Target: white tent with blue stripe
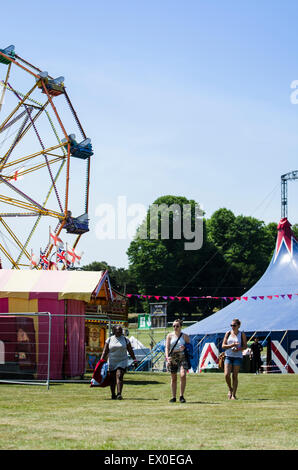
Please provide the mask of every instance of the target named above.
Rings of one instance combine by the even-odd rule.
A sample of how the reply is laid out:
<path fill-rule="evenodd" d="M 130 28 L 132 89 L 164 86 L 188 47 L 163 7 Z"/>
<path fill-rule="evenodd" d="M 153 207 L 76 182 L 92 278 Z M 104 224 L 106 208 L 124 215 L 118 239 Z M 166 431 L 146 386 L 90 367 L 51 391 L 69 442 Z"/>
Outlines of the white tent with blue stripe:
<path fill-rule="evenodd" d="M 221 344 L 224 333 L 230 329 L 231 320 L 238 317 L 241 322 L 241 328 L 246 334 L 248 339 L 256 335 L 263 340 L 267 347 L 267 362 L 271 363 L 271 371 L 286 373 L 298 373 L 298 243 L 291 230 L 291 223 L 284 217 L 279 224 L 275 251 L 267 270 L 257 283 L 248 291 L 242 295 L 241 300 L 236 300 L 221 310 L 189 327 L 184 330 L 191 338 L 196 353 L 193 362 L 193 368 L 202 370 L 204 365 L 201 355 L 206 353 L 206 344 L 209 343 L 208 354 L 208 364 L 216 365 L 218 355 L 221 350 Z"/>

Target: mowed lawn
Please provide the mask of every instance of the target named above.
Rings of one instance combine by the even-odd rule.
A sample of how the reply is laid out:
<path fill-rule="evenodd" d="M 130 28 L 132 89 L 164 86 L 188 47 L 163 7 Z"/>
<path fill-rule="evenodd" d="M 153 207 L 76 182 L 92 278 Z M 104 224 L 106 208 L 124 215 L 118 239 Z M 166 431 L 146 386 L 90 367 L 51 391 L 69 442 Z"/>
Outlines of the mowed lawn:
<path fill-rule="evenodd" d="M 170 376 L 166 373 L 131 373 L 126 374 L 122 401 L 111 400 L 109 388 L 90 388 L 88 383 L 72 384 L 52 384 L 49 390 L 40 386 L 0 384 L 0 449 L 62 450 L 77 449 L 133 450 L 254 449 L 298 449 L 297 421 L 298 375 L 266 375 L 240 374 L 238 401 L 228 401 L 223 373 L 188 374 L 185 397 L 188 403 L 169 403 L 170 393 Z"/>

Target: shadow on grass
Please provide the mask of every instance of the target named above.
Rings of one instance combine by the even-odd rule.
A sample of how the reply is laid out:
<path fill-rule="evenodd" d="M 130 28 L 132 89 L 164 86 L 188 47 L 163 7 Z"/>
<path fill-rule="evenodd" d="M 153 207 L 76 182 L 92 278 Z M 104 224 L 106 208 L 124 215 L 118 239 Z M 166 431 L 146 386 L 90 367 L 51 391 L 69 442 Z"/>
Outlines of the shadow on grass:
<path fill-rule="evenodd" d="M 241 401 L 272 401 L 272 400 L 264 398 L 241 398 Z"/>
<path fill-rule="evenodd" d="M 133 385 L 150 385 L 159 384 L 163 384 L 163 382 L 155 381 L 136 381 L 124 380 L 124 384 Z"/>
<path fill-rule="evenodd" d="M 113 402 L 126 401 L 160 401 L 156 398 L 128 398 L 124 397 L 123 400 L 112 400 Z M 111 401 L 111 399 L 105 398 L 107 399 L 103 399 L 106 401 Z"/>
<path fill-rule="evenodd" d="M 222 403 L 217 402 L 213 402 L 197 401 L 189 401 L 187 400 L 186 404 L 195 404 L 210 405 L 218 405 Z"/>

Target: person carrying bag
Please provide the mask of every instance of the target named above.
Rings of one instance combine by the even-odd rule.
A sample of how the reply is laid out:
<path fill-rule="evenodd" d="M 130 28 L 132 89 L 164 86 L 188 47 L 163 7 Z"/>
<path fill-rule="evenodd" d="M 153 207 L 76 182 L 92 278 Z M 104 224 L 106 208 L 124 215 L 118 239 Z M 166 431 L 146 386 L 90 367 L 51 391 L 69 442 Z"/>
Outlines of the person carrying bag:
<path fill-rule="evenodd" d="M 177 319 L 173 324 L 174 332 L 168 334 L 166 339 L 165 354 L 168 370 L 171 374 L 171 385 L 172 397 L 170 400 L 171 403 L 176 402 L 177 384 L 177 374 L 179 369 L 180 375 L 180 403 L 185 403 L 184 393 L 186 386 L 186 374 L 190 367 L 190 365 L 185 354 L 186 344 L 190 344 L 189 336 L 181 332 L 182 320 Z"/>

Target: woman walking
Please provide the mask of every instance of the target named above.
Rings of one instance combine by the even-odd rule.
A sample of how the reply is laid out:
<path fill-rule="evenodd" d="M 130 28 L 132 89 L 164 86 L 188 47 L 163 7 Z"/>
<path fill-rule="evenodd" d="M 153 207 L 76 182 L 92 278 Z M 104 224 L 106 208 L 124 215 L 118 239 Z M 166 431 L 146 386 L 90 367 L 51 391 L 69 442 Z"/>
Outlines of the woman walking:
<path fill-rule="evenodd" d="M 225 359 L 224 370 L 225 378 L 227 385 L 229 389 L 228 396 L 229 399 L 236 399 L 236 393 L 238 385 L 238 375 L 242 362 L 242 351 L 247 348 L 247 339 L 245 333 L 239 330 L 241 323 L 239 319 L 233 319 L 231 323 L 232 330 L 226 333 L 221 348 L 225 350 Z M 232 383 L 231 380 L 231 372 L 232 374 Z"/>
<path fill-rule="evenodd" d="M 122 327 L 118 325 L 113 328 L 113 335 L 109 338 L 106 341 L 101 358 L 105 360 L 108 358 L 109 371 L 111 379 L 110 386 L 112 399 L 117 399 L 122 400 L 123 378 L 128 365 L 128 359 L 127 350 L 134 362 L 137 362 L 130 342 L 123 334 Z M 117 394 L 114 392 L 117 387 Z"/>
<path fill-rule="evenodd" d="M 185 344 L 190 342 L 189 336 L 181 332 L 182 324 L 182 320 L 178 319 L 173 322 L 174 331 L 168 334 L 166 339 L 165 354 L 168 369 L 171 374 L 171 385 L 172 397 L 169 402 L 176 402 L 177 384 L 177 376 L 178 370 L 180 373 L 180 397 L 179 401 L 182 403 L 185 403 L 184 394 L 186 386 L 186 375 L 188 368 L 188 363 L 186 359 L 185 352 Z"/>

